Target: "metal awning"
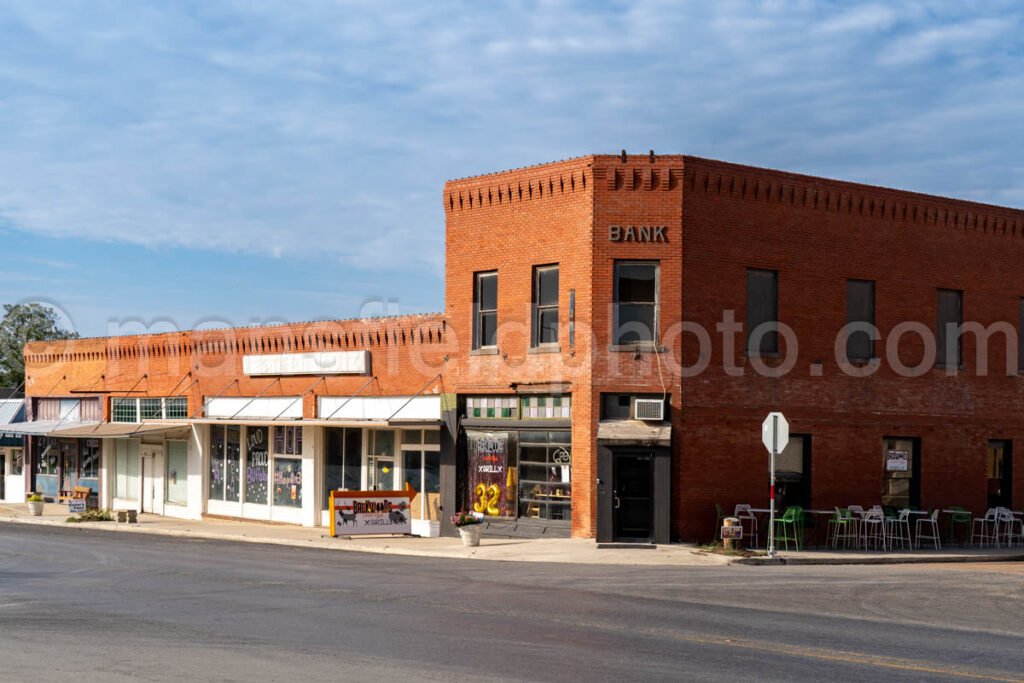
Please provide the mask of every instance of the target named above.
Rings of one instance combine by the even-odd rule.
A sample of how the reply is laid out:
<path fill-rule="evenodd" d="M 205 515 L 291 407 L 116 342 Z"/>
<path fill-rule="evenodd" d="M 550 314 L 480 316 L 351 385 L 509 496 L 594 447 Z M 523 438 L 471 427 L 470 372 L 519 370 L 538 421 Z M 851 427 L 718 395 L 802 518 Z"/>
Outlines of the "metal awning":
<path fill-rule="evenodd" d="M 312 426 L 335 427 L 377 427 L 381 428 L 394 427 L 425 427 L 442 425 L 443 421 L 439 419 L 395 419 L 391 420 L 371 419 L 364 420 L 348 419 L 281 419 L 275 420 L 270 418 L 193 418 L 186 421 L 190 424 L 235 424 L 257 426 Z"/>
<path fill-rule="evenodd" d="M 671 424 L 667 422 L 648 422 L 637 420 L 607 420 L 598 422 L 597 441 L 615 445 L 652 446 L 671 446 Z"/>
<path fill-rule="evenodd" d="M 95 427 L 101 423 L 95 421 L 70 423 L 65 421 L 54 420 L 50 421 L 39 421 L 17 422 L 11 423 L 3 427 L 3 432 L 32 436 L 38 436 L 59 435 L 61 431 L 66 428 Z"/>
<path fill-rule="evenodd" d="M 128 438 L 145 434 L 159 433 L 188 427 L 188 423 L 180 422 L 162 422 L 138 423 L 95 423 L 91 426 L 86 426 L 82 424 L 66 425 L 55 432 L 54 436 L 78 438 Z"/>

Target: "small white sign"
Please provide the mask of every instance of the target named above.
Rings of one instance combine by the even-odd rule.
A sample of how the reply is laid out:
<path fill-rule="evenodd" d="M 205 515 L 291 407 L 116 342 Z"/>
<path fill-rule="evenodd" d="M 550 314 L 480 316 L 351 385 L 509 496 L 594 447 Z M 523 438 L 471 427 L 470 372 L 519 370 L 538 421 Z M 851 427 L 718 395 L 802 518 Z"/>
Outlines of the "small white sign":
<path fill-rule="evenodd" d="M 369 350 L 343 352 L 320 352 L 285 354 L 253 355 L 243 355 L 243 372 L 250 376 L 271 375 L 307 375 L 368 374 L 370 361 Z"/>
<path fill-rule="evenodd" d="M 888 450 L 886 460 L 886 472 L 908 472 L 909 452 L 905 450 Z"/>
<path fill-rule="evenodd" d="M 721 539 L 743 539 L 743 526 L 723 526 L 721 530 Z"/>
<path fill-rule="evenodd" d="M 68 510 L 70 514 L 80 514 L 86 512 L 86 499 L 71 499 L 68 503 Z"/>
<path fill-rule="evenodd" d="M 771 453 L 774 445 L 776 452 L 781 453 L 787 445 L 789 440 L 789 426 L 788 422 L 781 412 L 771 412 L 762 424 L 762 441 L 767 450 Z"/>

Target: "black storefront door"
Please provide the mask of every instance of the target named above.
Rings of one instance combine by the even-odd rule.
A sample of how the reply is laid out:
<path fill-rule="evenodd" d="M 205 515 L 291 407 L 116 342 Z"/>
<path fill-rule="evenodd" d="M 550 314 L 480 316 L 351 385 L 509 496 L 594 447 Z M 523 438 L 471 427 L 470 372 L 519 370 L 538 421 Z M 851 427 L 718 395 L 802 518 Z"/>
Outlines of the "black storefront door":
<path fill-rule="evenodd" d="M 615 541 L 630 542 L 651 542 L 653 533 L 653 458 L 651 453 L 615 453 L 613 464 L 613 532 Z"/>

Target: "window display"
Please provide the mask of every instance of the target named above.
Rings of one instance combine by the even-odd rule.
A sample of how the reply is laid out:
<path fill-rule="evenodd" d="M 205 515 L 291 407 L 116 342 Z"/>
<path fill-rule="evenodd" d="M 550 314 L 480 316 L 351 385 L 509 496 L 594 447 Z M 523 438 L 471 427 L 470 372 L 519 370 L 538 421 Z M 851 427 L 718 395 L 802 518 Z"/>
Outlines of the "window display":
<path fill-rule="evenodd" d="M 269 449 L 269 427 L 246 427 L 246 462 L 245 503 L 266 505 L 268 501 Z"/>
<path fill-rule="evenodd" d="M 302 482 L 301 459 L 274 457 L 274 493 L 273 504 L 279 506 L 302 507 Z"/>
<path fill-rule="evenodd" d="M 520 433 L 519 458 L 519 516 L 551 520 L 571 520 L 571 454 L 570 435 L 568 431 L 547 432 L 525 431 Z"/>

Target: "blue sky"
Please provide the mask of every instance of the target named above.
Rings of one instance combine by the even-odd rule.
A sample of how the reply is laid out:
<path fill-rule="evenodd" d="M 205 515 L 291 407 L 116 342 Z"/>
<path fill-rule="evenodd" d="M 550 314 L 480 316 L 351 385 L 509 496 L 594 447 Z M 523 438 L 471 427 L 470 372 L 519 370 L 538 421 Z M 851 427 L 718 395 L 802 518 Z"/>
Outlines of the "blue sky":
<path fill-rule="evenodd" d="M 85 335 L 442 310 L 444 224 L 440 190 L 447 179 L 595 152 L 683 153 L 1024 207 L 1024 9 L 1016 2 L 919 2 L 864 4 L 844 2 L 518 2 L 506 3 L 280 2 L 0 1 L 0 302 L 46 301 L 60 308 L 70 325 Z"/>

